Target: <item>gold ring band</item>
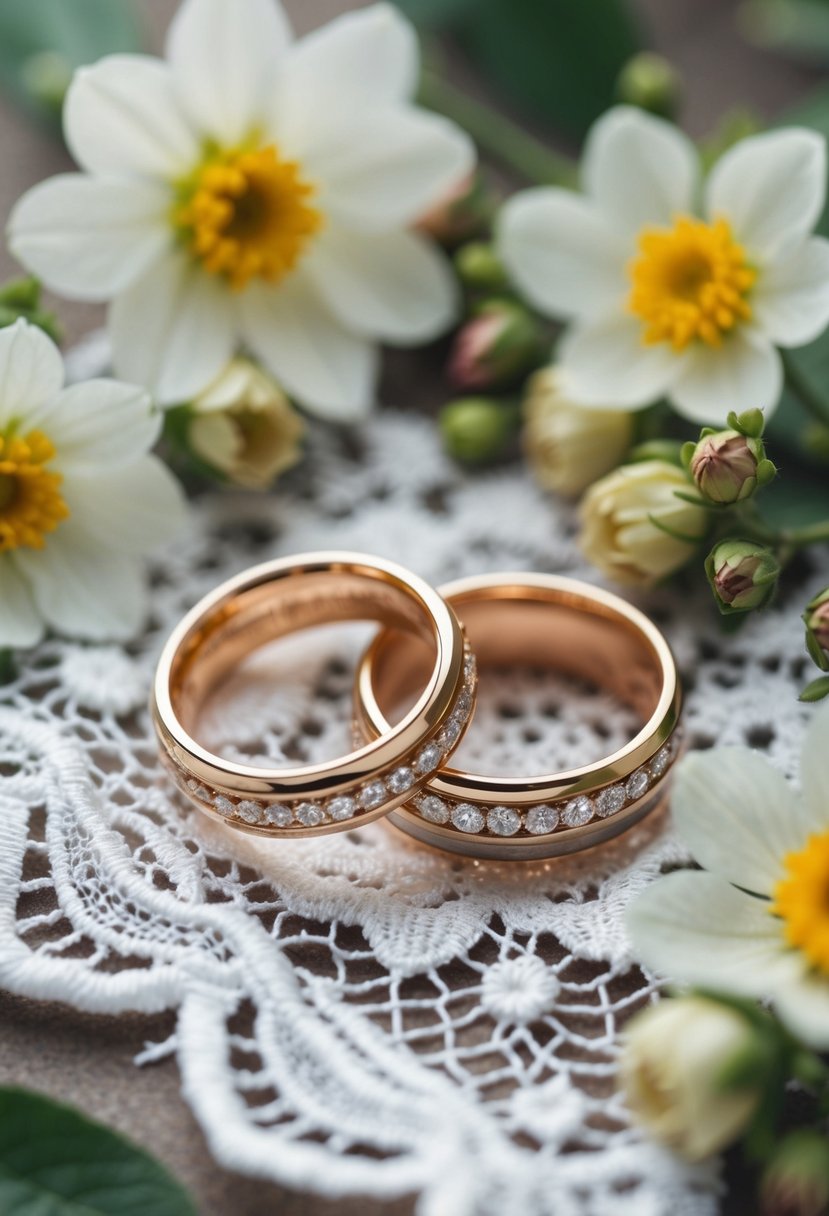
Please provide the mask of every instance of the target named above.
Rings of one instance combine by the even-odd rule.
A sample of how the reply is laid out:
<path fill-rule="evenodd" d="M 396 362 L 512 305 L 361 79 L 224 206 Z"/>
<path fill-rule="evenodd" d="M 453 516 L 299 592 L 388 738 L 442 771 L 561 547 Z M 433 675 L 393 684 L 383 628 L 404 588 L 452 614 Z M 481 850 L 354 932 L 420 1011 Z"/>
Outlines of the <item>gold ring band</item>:
<path fill-rule="evenodd" d="M 480 666 L 530 663 L 587 680 L 613 693 L 637 712 L 643 726 L 626 745 L 596 763 L 556 773 L 520 778 L 479 775 L 444 766 L 432 776 L 422 794 L 389 817 L 395 825 L 426 843 L 468 855 L 504 859 L 549 857 L 577 851 L 619 834 L 661 803 L 679 744 L 680 687 L 671 651 L 658 629 L 639 611 L 615 595 L 564 577 L 517 573 L 468 578 L 439 589 L 463 621 Z M 401 694 L 422 676 L 423 649 L 394 630 L 383 629 L 362 657 L 355 684 L 356 721 L 363 737 L 372 738 L 388 730 Z"/>
<path fill-rule="evenodd" d="M 396 564 L 358 554 L 332 552 L 300 555 L 262 564 L 226 582 L 198 603 L 175 629 L 165 645 L 157 667 L 151 708 L 162 757 L 179 787 L 201 810 L 238 830 L 269 836 L 293 837 L 345 830 L 389 812 L 422 788 L 431 773 L 444 762 L 466 729 L 474 702 L 475 671 L 457 615 L 427 583 Z M 242 659 L 268 642 L 310 626 L 350 620 L 375 620 L 404 636 L 419 639 L 419 652 L 430 656 L 420 685 L 402 719 L 353 752 L 327 763 L 291 768 L 261 768 L 230 762 L 201 746 L 193 736 L 204 701 Z"/>

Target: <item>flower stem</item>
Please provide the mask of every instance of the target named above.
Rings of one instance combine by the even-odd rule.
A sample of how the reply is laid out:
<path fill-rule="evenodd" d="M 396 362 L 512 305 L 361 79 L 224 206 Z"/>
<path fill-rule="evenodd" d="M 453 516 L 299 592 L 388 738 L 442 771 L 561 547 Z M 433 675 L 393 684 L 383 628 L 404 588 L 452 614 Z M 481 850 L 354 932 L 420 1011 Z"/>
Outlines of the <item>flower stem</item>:
<path fill-rule="evenodd" d="M 788 351 L 781 351 L 787 385 L 805 409 L 820 423 L 824 426 L 829 426 L 829 405 L 820 394 L 816 393 L 813 387 L 796 362 Z"/>
<path fill-rule="evenodd" d="M 426 69 L 423 73 L 419 100 L 427 107 L 452 119 L 469 133 L 481 150 L 523 178 L 539 184 L 575 185 L 577 177 L 576 165 L 571 159 L 555 152 L 540 140 L 530 135 L 520 126 L 483 102 L 478 101 L 448 82 L 434 71 Z"/>

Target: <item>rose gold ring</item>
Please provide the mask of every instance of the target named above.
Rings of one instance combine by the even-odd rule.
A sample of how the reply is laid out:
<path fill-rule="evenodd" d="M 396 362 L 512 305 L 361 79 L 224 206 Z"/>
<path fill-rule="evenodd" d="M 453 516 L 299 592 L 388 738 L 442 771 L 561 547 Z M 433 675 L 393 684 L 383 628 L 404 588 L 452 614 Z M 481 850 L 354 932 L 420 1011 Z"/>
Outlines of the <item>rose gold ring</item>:
<path fill-rule="evenodd" d="M 429 844 L 468 855 L 500 859 L 534 859 L 579 851 L 622 832 L 661 804 L 679 745 L 680 688 L 671 650 L 657 629 L 643 614 L 615 595 L 567 578 L 520 573 L 468 578 L 440 588 L 463 622 L 480 668 L 526 663 L 587 680 L 609 691 L 635 711 L 642 727 L 627 744 L 593 764 L 539 776 L 514 778 L 475 774 L 445 765 L 432 775 L 423 791 L 389 817 L 397 827 Z M 363 737 L 372 738 L 389 730 L 402 696 L 422 678 L 424 654 L 417 641 L 385 628 L 368 648 L 357 671 L 355 687 L 356 720 Z"/>
<path fill-rule="evenodd" d="M 425 581 L 394 564 L 355 553 L 303 554 L 259 565 L 222 585 L 194 607 L 169 637 L 157 667 L 151 708 L 161 754 L 179 788 L 202 810 L 238 830 L 270 836 L 293 837 L 344 830 L 387 813 L 420 790 L 462 737 L 473 708 L 476 674 L 457 615 Z M 207 698 L 246 656 L 265 644 L 299 630 L 334 621 L 376 620 L 400 636 L 418 639 L 418 654 L 430 656 L 421 665 L 422 682 L 395 726 L 382 729 L 372 741 L 331 762 L 294 768 L 262 768 L 233 763 L 206 749 L 192 736 Z"/>

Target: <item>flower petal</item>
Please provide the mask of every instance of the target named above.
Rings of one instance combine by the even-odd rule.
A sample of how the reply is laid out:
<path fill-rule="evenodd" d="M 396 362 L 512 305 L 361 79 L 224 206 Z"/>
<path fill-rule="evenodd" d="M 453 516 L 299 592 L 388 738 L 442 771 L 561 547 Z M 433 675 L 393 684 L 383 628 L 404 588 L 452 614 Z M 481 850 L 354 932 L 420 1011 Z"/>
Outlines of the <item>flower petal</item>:
<path fill-rule="evenodd" d="M 826 150 L 824 137 L 806 129 L 798 128 L 768 132 L 744 139 L 724 154 L 712 171 L 706 190 L 706 210 L 711 217 L 723 216 L 729 221 L 736 239 L 746 246 L 750 255 L 760 255 L 765 259 L 779 256 L 783 250 L 801 243 L 813 229 L 823 209 L 826 191 Z"/>
<path fill-rule="evenodd" d="M 307 261 L 307 269 L 319 293 L 343 325 L 366 337 L 402 344 L 420 343 L 433 339 L 448 327 L 457 312 L 457 284 L 447 260 L 426 238 L 405 231 L 365 234 L 340 230 L 324 232 Z"/>
<path fill-rule="evenodd" d="M 168 468 L 155 456 L 145 456 L 126 466 L 96 473 L 76 474 L 64 483 L 65 498 L 73 524 L 95 547 L 108 548 L 120 554 L 133 555 L 145 554 L 174 536 L 185 518 L 185 500 L 180 486 Z"/>
<path fill-rule="evenodd" d="M 323 210 L 347 227 L 359 230 L 381 231 L 410 225 L 474 167 L 475 153 L 470 139 L 454 124 L 438 115 L 401 106 L 347 113 L 339 122 L 328 123 L 324 132 L 318 131 L 312 145 L 301 150 L 304 169 L 321 185 L 320 204 Z"/>
<path fill-rule="evenodd" d="M 40 329 L 20 319 L 10 326 L 0 329 L 0 429 L 4 428 L 14 419 L 21 419 L 26 430 L 29 415 L 59 392 L 64 382 L 64 369 L 62 357 L 55 343 Z"/>
<path fill-rule="evenodd" d="M 777 406 L 782 388 L 783 373 L 779 353 L 760 333 L 742 328 L 731 333 L 718 348 L 697 344 L 686 352 L 681 373 L 669 393 L 678 412 L 693 422 L 724 425 L 729 411 L 741 412 L 751 408 L 761 408 L 768 418 Z"/>
<path fill-rule="evenodd" d="M 746 748 L 722 747 L 711 751 L 689 754 L 680 762 L 672 796 L 672 814 L 678 830 L 694 857 L 702 866 L 744 889 L 769 896 L 782 874 L 782 859 L 787 852 L 802 847 L 804 840 L 804 817 L 796 793 L 781 774 L 762 756 Z"/>
<path fill-rule="evenodd" d="M 692 209 L 698 171 L 698 157 L 692 142 L 673 125 L 635 108 L 621 106 L 608 111 L 593 127 L 588 138 L 583 164 L 584 189 L 618 231 L 634 233 L 646 225 L 671 225 L 677 213 L 686 213 Z"/>
<path fill-rule="evenodd" d="M 348 332 L 322 303 L 304 279 L 295 274 L 276 289 L 258 285 L 249 289 L 242 298 L 243 333 L 247 342 L 289 393 L 311 412 L 327 419 L 346 422 L 364 417 L 373 405 L 378 353 L 371 343 Z"/>
<path fill-rule="evenodd" d="M 186 174 L 198 161 L 200 154 L 199 139 L 181 110 L 169 66 L 162 61 L 145 55 L 119 54 L 107 56 L 91 66 L 81 68 L 75 74 L 67 94 L 63 115 L 65 135 L 70 151 L 81 166 L 90 172 L 134 174 L 169 179 Z"/>
<path fill-rule="evenodd" d="M 143 621 L 146 605 L 144 587 L 139 563 L 125 555 L 95 544 L 69 518 L 49 539 L 44 550 L 19 549 L 14 556 L 31 587 L 37 609 L 48 624 L 63 634 L 91 640 L 126 640 L 135 635 Z"/>
<path fill-rule="evenodd" d="M 829 702 L 815 710 L 804 737 L 801 758 L 801 781 L 809 831 L 819 833 L 829 831 Z"/>
<path fill-rule="evenodd" d="M 612 232 L 604 217 L 592 203 L 571 191 L 544 187 L 523 191 L 512 197 L 500 211 L 497 237 L 499 254 L 512 277 L 531 302 L 542 311 L 556 318 L 585 317 L 605 314 L 621 303 L 625 294 L 624 263 L 629 250 L 625 241 Z"/>
<path fill-rule="evenodd" d="M 44 632 L 44 623 L 36 608 L 28 587 L 16 568 L 12 557 L 8 553 L 0 556 L 0 648 L 16 648 L 31 647 L 40 641 Z"/>
<path fill-rule="evenodd" d="M 223 142 L 234 143 L 249 137 L 252 131 L 265 117 L 269 92 L 273 87 L 274 73 L 291 41 L 290 26 L 281 4 L 275 0 L 193 0 L 184 0 L 170 26 L 167 42 L 167 53 L 184 108 L 199 131 Z"/>
<path fill-rule="evenodd" d="M 17 202 L 9 221 L 8 237 L 11 251 L 52 290 L 79 300 L 105 300 L 131 285 L 154 259 L 158 258 L 172 239 L 167 217 L 170 205 L 169 188 L 155 182 L 126 179 L 93 178 L 79 173 L 55 176 L 33 187 Z"/>
<path fill-rule="evenodd" d="M 787 953 L 779 930 L 766 902 L 738 890 L 716 874 L 685 871 L 670 874 L 658 880 L 632 901 L 627 910 L 626 921 L 636 957 L 661 976 L 683 983 L 751 996 L 764 996 L 791 977 L 794 963 Z"/>
<path fill-rule="evenodd" d="M 829 1050 L 829 982 L 826 978 L 807 973 L 782 986 L 773 996 L 775 1008 L 782 1022 L 799 1038 L 809 1045 L 820 1050 Z"/>
<path fill-rule="evenodd" d="M 31 425 L 43 429 L 56 446 L 59 466 L 63 473 L 92 466 L 99 469 L 131 462 L 152 447 L 160 431 L 162 414 L 153 410 L 150 397 L 145 389 L 113 380 L 97 379 L 73 385 L 54 396 L 31 417 Z"/>
<path fill-rule="evenodd" d="M 818 337 L 829 323 L 829 241 L 819 237 L 812 237 L 763 270 L 750 300 L 755 321 L 776 345 L 785 347 L 802 345 Z"/>
<path fill-rule="evenodd" d="M 568 395 L 574 402 L 600 408 L 633 409 L 644 407 L 667 392 L 681 367 L 681 361 L 667 344 L 645 346 L 641 339 L 642 325 L 638 319 L 619 313 L 602 318 L 593 323 L 577 323 L 564 334 L 558 346 L 558 361 L 566 382 Z"/>
<path fill-rule="evenodd" d="M 158 262 L 137 282 L 114 301 L 109 315 L 115 371 L 124 380 L 148 386 L 159 404 L 180 403 L 189 400 L 216 377 L 232 356 L 235 340 L 234 302 L 224 282 L 203 273 L 183 254 L 173 254 Z"/>

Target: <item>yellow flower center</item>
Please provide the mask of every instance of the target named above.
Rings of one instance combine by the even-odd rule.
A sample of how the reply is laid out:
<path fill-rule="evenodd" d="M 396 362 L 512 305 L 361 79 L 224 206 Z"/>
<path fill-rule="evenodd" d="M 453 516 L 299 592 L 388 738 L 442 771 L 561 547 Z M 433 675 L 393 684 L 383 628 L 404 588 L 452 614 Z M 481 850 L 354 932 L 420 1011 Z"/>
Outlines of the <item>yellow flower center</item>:
<path fill-rule="evenodd" d="M 252 278 L 259 277 L 273 283 L 293 269 L 310 239 L 323 225 L 323 215 L 310 201 L 316 188 L 303 179 L 298 163 L 280 158 L 277 149 L 271 145 L 257 149 L 247 148 L 210 152 L 194 174 L 180 185 L 173 221 L 187 247 L 209 273 L 223 275 L 234 290 L 242 290 Z"/>
<path fill-rule="evenodd" d="M 829 832 L 819 835 L 812 835 L 802 851 L 788 854 L 785 859 L 786 876 L 776 884 L 770 911 L 783 919 L 786 942 L 803 952 L 812 966 L 829 976 Z"/>
<path fill-rule="evenodd" d="M 672 229 L 647 228 L 639 236 L 639 254 L 629 265 L 631 290 L 628 302 L 630 310 L 644 322 L 643 343 L 647 345 L 668 341 L 677 352 L 684 350 L 693 340 L 699 340 L 711 346 L 719 346 L 724 336 L 742 321 L 750 319 L 751 311 L 747 298 L 757 273 L 749 264 L 744 250 L 733 238 L 728 222 L 721 218 L 710 224 L 685 216 L 679 216 Z"/>
<path fill-rule="evenodd" d="M 59 491 L 62 478 L 60 474 L 48 470 L 45 466 L 55 455 L 55 447 L 42 432 L 35 430 L 24 437 L 0 436 L 0 553 L 24 546 L 37 549 L 44 548 L 46 534 L 55 530 L 61 521 L 68 517 L 69 511 Z"/>

